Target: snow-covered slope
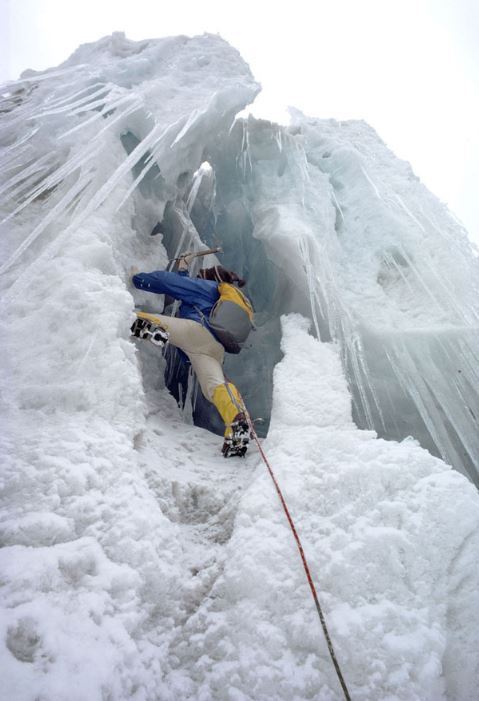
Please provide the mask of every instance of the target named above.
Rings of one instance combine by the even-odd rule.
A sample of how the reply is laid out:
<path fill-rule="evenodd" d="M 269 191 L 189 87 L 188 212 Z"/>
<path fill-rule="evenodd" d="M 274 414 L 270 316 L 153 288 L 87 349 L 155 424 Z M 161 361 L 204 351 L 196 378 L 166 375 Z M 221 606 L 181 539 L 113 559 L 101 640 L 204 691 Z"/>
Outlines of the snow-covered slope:
<path fill-rule="evenodd" d="M 272 421 L 263 445 L 280 480 L 306 550 L 352 699 L 474 699 L 477 690 L 479 500 L 474 485 L 412 439 L 386 441 L 352 423 L 351 391 L 358 424 L 382 416 L 385 437 L 413 435 L 450 459 L 466 446 L 457 466 L 474 474 L 474 379 L 477 375 L 475 263 L 463 234 L 444 208 L 393 157 L 366 125 L 317 122 L 297 115 L 290 129 L 252 120 L 233 123 L 235 114 L 253 99 L 258 88 L 237 52 L 216 36 L 132 42 L 116 34 L 81 48 L 58 69 L 28 76 L 2 91 L 0 138 L 2 149 L 2 367 L 1 371 L 2 459 L 0 697 L 11 700 L 41 700 L 340 699 L 342 695 L 327 651 L 295 545 L 269 477 L 254 447 L 245 460 L 222 460 L 219 436 L 192 425 L 189 399 L 183 415 L 163 382 L 165 361 L 154 347 L 133 344 L 128 335 L 134 303 L 160 309 L 162 300 L 130 289 L 128 267 L 161 268 L 178 251 L 203 242 L 224 245 L 224 263 L 247 275 L 260 322 L 251 348 L 227 363 L 254 414 Z M 432 292 L 443 316 L 419 295 L 426 266 L 432 275 L 453 270 Z M 193 413 L 196 423 L 215 428 L 215 417 L 199 402 Z M 453 438 L 444 407 L 457 407 L 462 403 Z M 439 371 L 453 368 L 463 377 L 444 384 Z M 399 402 L 391 366 L 405 395 Z M 430 362 L 434 342 L 440 353 Z"/>

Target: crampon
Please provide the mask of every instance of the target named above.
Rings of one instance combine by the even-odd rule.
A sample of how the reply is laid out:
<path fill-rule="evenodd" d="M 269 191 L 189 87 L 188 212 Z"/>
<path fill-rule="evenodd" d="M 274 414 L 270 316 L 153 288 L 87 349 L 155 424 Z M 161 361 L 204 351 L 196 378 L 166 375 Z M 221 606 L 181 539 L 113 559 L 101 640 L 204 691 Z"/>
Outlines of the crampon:
<path fill-rule="evenodd" d="M 145 319 L 137 318 L 131 327 L 131 334 L 136 337 L 141 339 L 148 340 L 155 345 L 161 347 L 165 346 L 169 339 L 169 335 L 167 331 L 161 327 Z"/>
<path fill-rule="evenodd" d="M 250 432 L 247 420 L 243 413 L 239 413 L 235 418 L 231 426 L 231 433 L 225 437 L 224 443 L 222 449 L 222 453 L 225 458 L 235 456 L 244 457 L 246 453 L 250 437 Z"/>

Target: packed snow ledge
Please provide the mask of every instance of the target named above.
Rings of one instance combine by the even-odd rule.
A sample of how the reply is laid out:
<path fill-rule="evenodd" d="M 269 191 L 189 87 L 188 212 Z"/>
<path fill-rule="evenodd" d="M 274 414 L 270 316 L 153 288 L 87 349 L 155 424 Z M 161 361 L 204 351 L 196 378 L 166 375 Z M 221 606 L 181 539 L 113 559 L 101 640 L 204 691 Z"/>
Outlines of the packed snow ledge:
<path fill-rule="evenodd" d="M 174 379 L 160 351 L 129 339 L 134 306 L 160 311 L 164 300 L 131 289 L 128 268 L 161 269 L 180 250 L 217 243 L 225 248 L 221 262 L 246 275 L 259 320 L 252 347 L 226 364 L 254 416 L 266 417 L 267 436 L 261 439 L 300 533 L 347 685 L 354 701 L 475 701 L 479 684 L 479 499 L 477 494 L 478 434 L 477 260 L 460 225 L 364 123 L 312 120 L 295 113 L 291 127 L 235 118 L 259 89 L 238 53 L 217 36 L 132 42 L 117 34 L 81 48 L 56 70 L 28 74 L 2 90 L 0 140 L 4 165 L 0 190 L 4 257 L 2 269 L 2 472 L 0 665 L 3 672 L 0 696 L 11 701 L 198 701 L 334 700 L 343 698 L 289 526 L 259 452 L 252 446 L 244 460 L 222 459 L 217 419 L 190 383 L 183 412 L 167 388 L 180 393 L 186 378 Z"/>

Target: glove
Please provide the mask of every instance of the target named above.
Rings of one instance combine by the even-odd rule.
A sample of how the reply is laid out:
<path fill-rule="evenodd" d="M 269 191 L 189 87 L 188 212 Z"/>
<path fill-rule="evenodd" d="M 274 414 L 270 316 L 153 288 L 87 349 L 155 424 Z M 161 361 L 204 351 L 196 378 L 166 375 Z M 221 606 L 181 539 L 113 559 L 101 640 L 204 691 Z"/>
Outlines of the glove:
<path fill-rule="evenodd" d="M 178 271 L 183 271 L 188 270 L 189 266 L 194 258 L 195 258 L 195 254 L 193 253 L 189 253 L 185 252 L 179 256 L 178 269 Z"/>

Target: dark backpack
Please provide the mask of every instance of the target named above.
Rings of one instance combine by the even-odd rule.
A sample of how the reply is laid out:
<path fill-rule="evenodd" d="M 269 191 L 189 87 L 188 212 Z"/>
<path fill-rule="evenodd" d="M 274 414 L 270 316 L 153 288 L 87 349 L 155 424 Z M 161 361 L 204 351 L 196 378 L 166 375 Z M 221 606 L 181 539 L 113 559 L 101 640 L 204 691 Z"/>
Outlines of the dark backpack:
<path fill-rule="evenodd" d="M 240 352 L 243 345 L 247 339 L 250 332 L 254 328 L 254 310 L 250 301 L 236 286 L 222 281 L 218 286 L 219 298 L 210 312 L 208 323 L 214 334 L 228 353 L 236 354 Z"/>

